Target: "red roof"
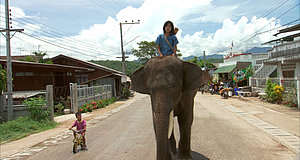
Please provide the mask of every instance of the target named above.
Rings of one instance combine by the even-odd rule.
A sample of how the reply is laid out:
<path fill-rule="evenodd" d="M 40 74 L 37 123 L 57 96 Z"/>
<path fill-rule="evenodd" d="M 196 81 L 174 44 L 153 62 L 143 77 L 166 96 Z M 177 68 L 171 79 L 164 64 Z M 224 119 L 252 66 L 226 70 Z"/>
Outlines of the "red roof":
<path fill-rule="evenodd" d="M 227 59 L 235 57 L 242 55 L 248 55 L 253 53 L 242 53 L 240 54 L 232 54 L 232 56 L 223 57 L 225 58 L 223 59 Z"/>

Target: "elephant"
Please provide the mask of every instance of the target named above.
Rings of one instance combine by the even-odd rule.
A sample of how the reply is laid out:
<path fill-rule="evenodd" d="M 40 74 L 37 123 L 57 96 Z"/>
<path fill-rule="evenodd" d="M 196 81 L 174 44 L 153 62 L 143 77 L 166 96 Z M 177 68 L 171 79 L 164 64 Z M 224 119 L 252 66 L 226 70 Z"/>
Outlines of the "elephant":
<path fill-rule="evenodd" d="M 132 89 L 143 94 L 149 94 L 151 98 L 152 113 L 153 123 L 156 140 L 156 160 L 172 160 L 172 154 L 177 154 L 176 142 L 173 129 L 173 118 L 177 115 L 180 133 L 180 138 L 178 146 L 179 153 L 178 154 L 178 159 L 192 159 L 191 154 L 190 139 L 191 141 L 191 129 L 193 118 L 194 98 L 199 88 L 207 83 L 210 78 L 208 71 L 202 71 L 200 67 L 193 63 L 183 61 L 174 56 L 166 56 L 162 57 L 156 57 L 152 58 L 142 67 L 141 67 L 131 74 Z"/>

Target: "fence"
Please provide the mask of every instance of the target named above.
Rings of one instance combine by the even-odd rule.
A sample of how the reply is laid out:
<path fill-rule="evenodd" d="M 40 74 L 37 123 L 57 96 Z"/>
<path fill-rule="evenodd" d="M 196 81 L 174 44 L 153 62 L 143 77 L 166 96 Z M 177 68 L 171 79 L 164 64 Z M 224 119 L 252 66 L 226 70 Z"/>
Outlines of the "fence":
<path fill-rule="evenodd" d="M 5 93 L 1 95 L 0 96 L 0 115 L 1 117 L 4 121 L 11 120 L 18 118 L 18 117 L 28 115 L 28 112 L 26 106 L 21 104 L 17 105 L 15 104 L 12 106 L 13 114 L 11 115 L 8 114 L 8 109 L 12 109 L 7 105 L 7 94 Z M 37 93 L 44 95 L 44 96 L 46 99 L 46 106 L 44 106 L 45 109 L 49 108 L 51 112 L 50 113 L 51 119 L 54 120 L 54 116 L 53 101 L 53 86 L 51 85 L 47 85 L 46 87 L 46 91 L 40 91 Z M 26 95 L 24 92 L 25 99 L 27 99 Z"/>
<path fill-rule="evenodd" d="M 276 84 L 281 85 L 288 88 L 291 87 L 296 87 L 297 89 L 297 98 L 298 108 L 300 108 L 300 77 L 290 78 L 255 78 L 249 77 L 249 86 L 253 87 L 251 88 L 257 88 L 255 89 L 261 90 L 266 87 L 266 83 L 268 79 L 270 79 L 272 83 L 278 83 Z"/>
<path fill-rule="evenodd" d="M 88 87 L 88 85 L 79 85 L 71 83 L 70 84 L 71 105 L 71 111 L 74 113 L 78 111 L 79 106 L 81 106 L 92 101 L 96 101 L 102 99 L 108 99 L 112 98 L 112 86 L 110 85 L 104 85 L 94 86 Z"/>
<path fill-rule="evenodd" d="M 255 78 L 249 77 L 249 86 L 254 87 L 260 88 L 264 88 L 266 87 L 266 83 L 268 79 L 270 79 L 272 83 L 277 83 L 275 84 L 281 85 L 287 87 L 291 87 L 292 84 L 297 85 L 297 79 L 295 78 Z"/>

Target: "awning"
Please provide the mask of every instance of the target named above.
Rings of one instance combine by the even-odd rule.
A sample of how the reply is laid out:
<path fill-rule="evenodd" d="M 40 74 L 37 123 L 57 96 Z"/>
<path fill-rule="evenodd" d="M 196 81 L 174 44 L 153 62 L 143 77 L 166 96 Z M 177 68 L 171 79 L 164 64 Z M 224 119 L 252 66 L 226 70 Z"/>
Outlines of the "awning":
<path fill-rule="evenodd" d="M 214 73 L 229 73 L 237 66 L 235 65 L 229 65 L 227 66 L 223 66 L 218 68 Z"/>

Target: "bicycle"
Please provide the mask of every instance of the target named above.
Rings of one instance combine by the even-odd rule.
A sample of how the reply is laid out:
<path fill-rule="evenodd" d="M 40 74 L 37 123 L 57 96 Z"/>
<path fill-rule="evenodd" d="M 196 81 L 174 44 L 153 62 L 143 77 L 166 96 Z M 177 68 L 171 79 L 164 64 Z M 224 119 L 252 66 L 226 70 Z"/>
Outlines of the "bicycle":
<path fill-rule="evenodd" d="M 84 130 L 76 130 L 72 129 L 72 131 L 74 131 L 76 135 L 75 134 L 75 139 L 73 141 L 73 152 L 74 154 L 77 153 L 77 148 L 80 144 L 82 151 L 84 149 L 83 146 L 84 146 L 83 142 L 83 138 L 82 134 L 79 133 Z"/>

